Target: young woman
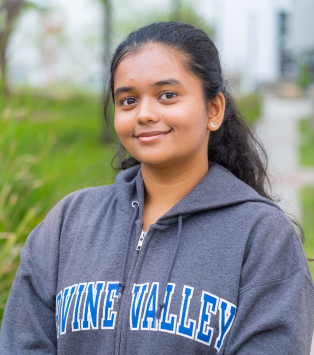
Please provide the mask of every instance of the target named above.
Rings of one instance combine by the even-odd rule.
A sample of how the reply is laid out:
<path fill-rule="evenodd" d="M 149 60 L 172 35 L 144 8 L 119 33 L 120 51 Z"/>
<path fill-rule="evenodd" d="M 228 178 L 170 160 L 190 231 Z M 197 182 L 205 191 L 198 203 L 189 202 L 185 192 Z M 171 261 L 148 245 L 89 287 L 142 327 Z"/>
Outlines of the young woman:
<path fill-rule="evenodd" d="M 213 43 L 203 31 L 182 23 L 166 22 L 148 25 L 132 33 L 119 45 L 112 59 L 110 89 L 115 106 L 115 131 L 130 156 L 121 162 L 122 171 L 118 174 L 115 185 L 87 189 L 70 194 L 54 207 L 43 222 L 31 233 L 21 254 L 21 263 L 7 305 L 2 325 L 0 354 L 11 354 L 243 354 L 304 355 L 310 353 L 314 316 L 314 285 L 300 239 L 290 221 L 265 192 L 266 173 L 259 154 L 261 148 L 239 114 L 223 80 L 217 51 Z"/>

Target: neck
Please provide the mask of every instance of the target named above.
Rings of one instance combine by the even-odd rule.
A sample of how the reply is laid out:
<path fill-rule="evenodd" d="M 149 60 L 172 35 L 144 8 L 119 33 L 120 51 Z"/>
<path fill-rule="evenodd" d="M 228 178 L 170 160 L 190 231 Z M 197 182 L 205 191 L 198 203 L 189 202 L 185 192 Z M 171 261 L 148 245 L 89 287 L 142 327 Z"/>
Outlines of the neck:
<path fill-rule="evenodd" d="M 142 174 L 144 182 L 145 190 L 144 213 L 143 217 L 145 230 L 160 217 L 168 211 L 194 188 L 204 177 L 208 171 L 208 163 L 206 159 L 206 162 L 196 162 L 187 169 L 185 164 L 184 170 L 181 166 L 175 166 L 164 168 L 153 167 L 142 164 Z"/>

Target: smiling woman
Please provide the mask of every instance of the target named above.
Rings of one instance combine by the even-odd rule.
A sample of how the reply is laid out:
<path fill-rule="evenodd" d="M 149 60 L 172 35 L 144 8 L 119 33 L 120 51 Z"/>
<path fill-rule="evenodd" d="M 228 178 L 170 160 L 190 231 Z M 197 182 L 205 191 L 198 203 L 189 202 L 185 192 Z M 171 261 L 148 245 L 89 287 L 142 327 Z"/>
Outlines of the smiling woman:
<path fill-rule="evenodd" d="M 114 74 L 115 130 L 123 145 L 133 158 L 141 162 L 141 168 L 146 188 L 146 196 L 143 220 L 145 230 L 186 195 L 208 173 L 208 158 L 207 149 L 210 132 L 219 129 L 224 117 L 225 105 L 224 96 L 220 92 L 215 99 L 206 103 L 204 100 L 202 82 L 184 67 L 184 53 L 174 52 L 159 44 L 148 44 L 140 50 L 130 54 L 120 62 Z M 150 191 L 156 191 L 156 187 L 150 185 L 150 177 L 162 170 L 168 172 L 174 179 L 175 191 L 169 192 L 173 187 L 170 182 L 158 192 L 158 200 L 150 195 Z M 181 183 L 176 182 L 179 175 Z M 151 207 L 150 200 L 155 202 Z M 158 208 L 154 206 L 157 202 Z"/>
<path fill-rule="evenodd" d="M 206 166 L 204 159 L 207 163 L 207 148 L 210 130 L 218 129 L 223 119 L 224 109 L 223 95 L 220 96 L 219 105 L 219 114 L 212 109 L 213 103 L 209 103 L 207 108 L 204 102 L 202 85 L 199 79 L 186 70 L 183 63 L 183 54 L 175 55 L 159 45 L 149 45 L 139 52 L 133 53 L 123 60 L 117 68 L 115 75 L 115 123 L 115 129 L 123 145 L 134 158 L 142 162 L 145 157 L 139 157 L 144 154 L 156 165 L 159 159 L 165 164 L 181 164 L 180 158 L 189 159 L 191 163 L 199 162 L 201 156 L 201 164 Z M 157 157 L 152 153 L 157 149 L 164 149 L 164 154 Z M 215 120 L 220 122 L 216 129 L 210 123 Z M 146 149 L 140 144 L 158 142 L 158 144 L 145 144 Z M 173 154 L 172 158 L 166 155 Z M 127 84 L 133 84 L 127 88 Z M 122 86 L 125 90 L 121 91 Z"/>
<path fill-rule="evenodd" d="M 110 91 L 115 107 L 115 130 L 127 155 L 119 164 L 122 169 L 113 185 L 81 190 L 69 195 L 57 204 L 42 223 L 31 233 L 21 255 L 21 264 L 7 304 L 2 327 L 0 352 L 5 355 L 14 353 L 87 354 L 241 354 L 309 354 L 314 324 L 314 285 L 300 239 L 290 221 L 266 192 L 267 177 L 262 148 L 240 115 L 222 77 L 217 49 L 204 32 L 192 26 L 176 22 L 153 23 L 133 32 L 117 48 L 111 63 Z"/>

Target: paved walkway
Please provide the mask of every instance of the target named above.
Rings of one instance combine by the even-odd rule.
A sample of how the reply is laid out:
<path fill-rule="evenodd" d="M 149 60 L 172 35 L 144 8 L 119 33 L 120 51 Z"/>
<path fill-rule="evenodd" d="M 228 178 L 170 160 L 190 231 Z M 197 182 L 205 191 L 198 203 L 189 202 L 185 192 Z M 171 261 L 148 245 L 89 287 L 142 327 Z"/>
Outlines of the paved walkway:
<path fill-rule="evenodd" d="M 313 114 L 314 110 L 314 102 L 307 99 L 297 100 L 279 99 L 275 97 L 266 96 L 264 102 L 264 110 L 262 118 L 256 128 L 257 133 L 265 147 L 269 157 L 269 168 L 270 176 L 273 187 L 273 192 L 276 197 L 280 199 L 279 204 L 286 213 L 290 214 L 300 220 L 301 216 L 301 204 L 299 198 L 300 189 L 302 185 L 314 185 L 314 169 L 308 169 L 300 168 L 298 164 L 298 146 L 299 142 L 298 127 L 298 123 L 301 118 Z M 311 355 L 314 355 L 314 339 L 313 337 Z"/>
<path fill-rule="evenodd" d="M 296 100 L 280 99 L 272 97 L 266 97 L 263 116 L 256 129 L 257 134 L 261 139 L 265 147 L 269 157 L 269 170 L 273 187 L 273 191 L 275 196 L 282 200 L 278 203 L 286 212 L 291 214 L 300 219 L 301 215 L 301 205 L 299 199 L 299 190 L 302 185 L 314 184 L 314 169 L 308 169 L 300 168 L 298 164 L 298 146 L 299 142 L 298 127 L 298 123 L 301 118 L 313 114 L 314 108 L 314 103 L 308 99 Z"/>

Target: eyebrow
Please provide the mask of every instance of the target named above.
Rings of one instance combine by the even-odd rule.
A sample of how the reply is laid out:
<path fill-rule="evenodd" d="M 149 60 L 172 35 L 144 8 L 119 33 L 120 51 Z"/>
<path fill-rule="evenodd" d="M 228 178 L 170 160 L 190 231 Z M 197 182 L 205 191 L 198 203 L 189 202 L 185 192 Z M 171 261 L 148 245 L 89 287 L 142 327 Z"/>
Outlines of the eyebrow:
<path fill-rule="evenodd" d="M 122 93 L 131 91 L 135 89 L 134 87 L 119 87 L 121 88 L 117 88 L 114 92 L 114 97 L 116 97 L 120 94 Z"/>
<path fill-rule="evenodd" d="M 153 87 L 157 87 L 167 85 L 173 85 L 179 87 L 183 86 L 182 85 L 182 83 L 176 79 L 174 79 L 170 78 L 172 79 L 162 80 L 157 82 L 151 85 Z M 117 88 L 114 92 L 114 97 L 116 97 L 120 94 L 122 93 L 129 92 L 135 89 L 135 87 L 134 86 L 131 86 L 127 87 L 123 87 Z"/>
<path fill-rule="evenodd" d="M 166 80 L 162 80 L 157 82 L 151 85 L 154 86 L 152 87 L 167 85 L 172 85 L 180 87 L 182 86 L 182 83 L 176 79 L 168 79 Z"/>

